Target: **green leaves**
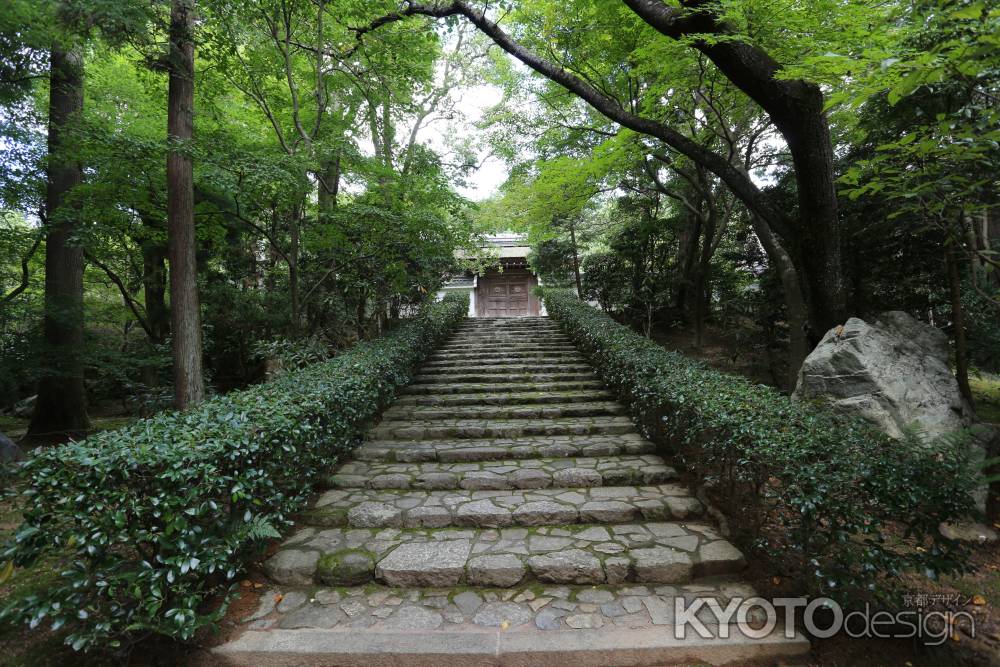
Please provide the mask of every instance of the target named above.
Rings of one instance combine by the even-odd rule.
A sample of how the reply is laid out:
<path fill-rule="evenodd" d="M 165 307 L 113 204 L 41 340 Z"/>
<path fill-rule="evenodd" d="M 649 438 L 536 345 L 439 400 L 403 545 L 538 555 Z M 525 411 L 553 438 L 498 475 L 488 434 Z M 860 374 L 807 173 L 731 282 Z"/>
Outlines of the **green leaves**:
<path fill-rule="evenodd" d="M 672 449 L 687 467 L 709 483 L 741 542 L 805 574 L 811 592 L 846 601 L 856 596 L 891 596 L 897 572 L 932 570 L 939 574 L 960 570 L 964 565 L 962 547 L 941 537 L 938 523 L 972 512 L 970 470 L 964 438 L 957 437 L 927 447 L 918 443 L 894 440 L 858 421 L 848 420 L 816 405 L 794 403 L 773 389 L 709 369 L 636 334 L 563 290 L 543 289 L 546 310 L 590 357 L 604 379 L 628 405 L 647 436 Z M 885 539 L 893 523 L 906 534 L 907 543 L 895 546 Z"/>
<path fill-rule="evenodd" d="M 0 610 L 0 619 L 36 626 L 47 623 L 68 629 L 67 641 L 76 651 L 114 645 L 122 634 L 142 630 L 186 640 L 218 621 L 221 611 L 206 612 L 204 602 L 213 595 L 228 600 L 243 561 L 263 540 L 277 538 L 309 496 L 312 484 L 325 474 L 335 460 L 358 444 L 367 428 L 416 365 L 464 317 L 469 303 L 453 297 L 430 305 L 386 337 L 358 345 L 334 359 L 288 373 L 267 384 L 215 397 L 184 413 L 166 412 L 118 431 L 102 432 L 87 440 L 43 451 L 27 463 L 29 509 L 0 570 L 0 580 L 13 574 L 13 568 L 54 553 L 70 558 L 57 583 L 29 598 L 8 601 Z"/>

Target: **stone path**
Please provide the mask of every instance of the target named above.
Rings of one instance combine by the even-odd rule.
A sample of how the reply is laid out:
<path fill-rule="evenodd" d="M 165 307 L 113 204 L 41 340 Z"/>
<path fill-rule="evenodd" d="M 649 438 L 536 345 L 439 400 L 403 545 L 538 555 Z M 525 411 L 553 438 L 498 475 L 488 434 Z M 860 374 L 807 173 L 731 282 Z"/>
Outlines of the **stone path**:
<path fill-rule="evenodd" d="M 675 481 L 676 472 L 637 431 L 625 412 L 554 323 L 543 317 L 512 320 L 467 320 L 443 347 L 434 353 L 351 460 L 330 473 L 325 490 L 265 567 L 274 584 L 239 638 L 215 650 L 216 656 L 229 664 L 537 664 L 662 664 L 679 661 L 723 662 L 800 654 L 809 647 L 805 640 L 783 638 L 778 631 L 765 639 L 673 637 L 675 600 L 709 596 L 722 602 L 754 593 L 737 575 L 746 565 L 743 555 L 705 520 L 703 506 Z M 719 636 L 718 624 L 706 616 L 705 622 Z M 416 642 L 414 632 L 433 642 Z"/>

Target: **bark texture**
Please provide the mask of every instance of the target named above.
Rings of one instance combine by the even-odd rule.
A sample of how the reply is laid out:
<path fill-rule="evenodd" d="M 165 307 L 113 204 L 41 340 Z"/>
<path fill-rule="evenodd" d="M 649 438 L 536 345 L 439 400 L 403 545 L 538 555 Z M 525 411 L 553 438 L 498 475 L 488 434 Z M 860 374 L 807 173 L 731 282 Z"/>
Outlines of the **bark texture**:
<path fill-rule="evenodd" d="M 194 75 L 194 0 L 173 0 L 171 5 L 168 108 L 168 139 L 172 145 L 167 157 L 168 230 L 174 381 L 174 405 L 180 410 L 204 399 L 202 363 L 202 337 L 199 296 L 197 284 L 196 235 L 194 220 L 193 165 L 185 147 L 193 135 Z"/>
<path fill-rule="evenodd" d="M 84 340 L 83 295 L 84 249 L 72 238 L 80 223 L 78 215 L 66 201 L 67 193 L 84 181 L 81 164 L 69 158 L 65 136 L 66 125 L 83 110 L 84 65 L 80 47 L 65 48 L 57 43 L 51 50 L 47 183 L 45 208 L 47 221 L 44 311 L 45 372 L 39 381 L 38 397 L 27 436 L 31 440 L 52 442 L 84 436 L 89 429 L 84 374 L 83 346 Z"/>

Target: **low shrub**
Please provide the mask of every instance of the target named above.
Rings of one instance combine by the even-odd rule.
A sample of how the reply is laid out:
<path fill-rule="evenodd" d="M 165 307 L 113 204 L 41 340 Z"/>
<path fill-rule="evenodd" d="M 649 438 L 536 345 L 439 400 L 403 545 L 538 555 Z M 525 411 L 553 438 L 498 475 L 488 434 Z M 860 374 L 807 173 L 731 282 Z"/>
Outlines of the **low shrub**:
<path fill-rule="evenodd" d="M 763 552 L 806 577 L 808 591 L 847 602 L 859 595 L 887 598 L 892 592 L 891 577 L 910 569 L 932 576 L 963 569 L 965 549 L 939 535 L 939 523 L 971 514 L 972 469 L 965 438 L 947 438 L 929 448 L 913 440 L 897 442 L 859 421 L 840 416 L 819 405 L 793 402 L 773 389 L 709 369 L 698 362 L 666 350 L 562 290 L 542 290 L 547 312 L 594 362 L 604 380 L 625 400 L 647 436 L 670 447 L 683 465 L 709 483 L 742 546 Z"/>
<path fill-rule="evenodd" d="M 2 557 L 27 566 L 47 554 L 58 553 L 66 564 L 57 584 L 36 595 L 9 603 L 2 615 L 5 619 L 66 629 L 68 642 L 76 650 L 119 645 L 127 636 L 154 633 L 186 640 L 221 617 L 226 605 L 208 611 L 205 600 L 220 594 L 227 603 L 243 561 L 260 539 L 276 537 L 308 498 L 313 485 L 336 460 L 358 444 L 368 426 L 420 362 L 464 316 L 469 305 L 460 297 L 426 306 L 419 315 L 380 339 L 358 345 L 344 354 L 264 384 L 213 398 L 188 411 L 163 413 L 120 430 L 108 432 L 39 453 L 26 464 L 25 521 Z"/>

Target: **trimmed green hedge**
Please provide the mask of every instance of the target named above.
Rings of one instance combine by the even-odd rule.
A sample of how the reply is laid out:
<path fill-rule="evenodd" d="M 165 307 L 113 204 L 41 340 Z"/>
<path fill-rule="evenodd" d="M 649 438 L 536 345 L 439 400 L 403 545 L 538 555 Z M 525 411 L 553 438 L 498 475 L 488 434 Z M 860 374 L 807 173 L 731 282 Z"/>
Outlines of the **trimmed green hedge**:
<path fill-rule="evenodd" d="M 911 441 L 895 441 L 858 420 L 848 419 L 818 405 L 796 403 L 771 388 L 709 369 L 700 363 L 662 348 L 576 298 L 571 291 L 544 289 L 543 296 L 548 313 L 593 361 L 605 381 L 626 401 L 648 437 L 667 445 L 688 469 L 709 483 L 740 544 L 778 560 L 780 566 L 806 575 L 810 591 L 845 600 L 859 594 L 889 595 L 888 578 L 908 569 L 932 575 L 963 569 L 964 548 L 940 536 L 939 522 L 972 514 L 972 469 L 964 441 L 941 442 L 932 450 Z"/>
<path fill-rule="evenodd" d="M 164 413 L 121 429 L 41 452 L 26 463 L 27 495 L 25 520 L 3 558 L 25 566 L 52 552 L 67 560 L 58 583 L 39 594 L 10 604 L 2 616 L 34 626 L 45 623 L 70 629 L 67 641 L 75 650 L 117 645 L 125 634 L 157 633 L 186 640 L 220 618 L 225 609 L 205 610 L 206 599 L 223 592 L 227 603 L 245 557 L 259 540 L 280 536 L 278 531 L 290 525 L 290 514 L 302 508 L 314 485 L 337 459 L 353 449 L 398 387 L 406 384 L 417 364 L 466 316 L 467 296 L 427 305 L 420 314 L 381 339 L 359 344 L 342 355 L 261 385 L 213 398 L 188 411 Z"/>

